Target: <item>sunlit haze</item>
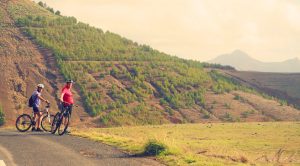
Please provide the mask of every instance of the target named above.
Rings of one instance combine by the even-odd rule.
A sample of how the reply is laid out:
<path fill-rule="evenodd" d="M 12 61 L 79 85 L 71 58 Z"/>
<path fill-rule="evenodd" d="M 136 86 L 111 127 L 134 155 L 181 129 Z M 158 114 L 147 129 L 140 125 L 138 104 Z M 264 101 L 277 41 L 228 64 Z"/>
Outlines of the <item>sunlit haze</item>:
<path fill-rule="evenodd" d="M 221 54 L 229 53 L 236 49 L 242 50 L 246 52 L 251 56 L 262 61 L 280 61 L 300 56 L 300 1 L 296 0 L 198 0 L 96 0 L 42 0 L 50 6 L 57 10 L 61 11 L 63 15 L 74 16 L 81 21 L 97 27 L 117 33 L 125 37 L 143 44 L 148 44 L 154 48 L 172 55 L 176 55 L 183 58 L 204 61 L 211 59 Z"/>

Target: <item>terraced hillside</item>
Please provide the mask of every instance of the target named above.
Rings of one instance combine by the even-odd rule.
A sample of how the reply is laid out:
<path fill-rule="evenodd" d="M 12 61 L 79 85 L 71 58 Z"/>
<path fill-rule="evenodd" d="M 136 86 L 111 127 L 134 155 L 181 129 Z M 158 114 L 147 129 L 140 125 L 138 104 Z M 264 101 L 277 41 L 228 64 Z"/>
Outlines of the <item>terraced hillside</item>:
<path fill-rule="evenodd" d="M 57 69 L 57 66 L 50 65 L 52 53 L 47 49 L 42 48 L 38 46 L 29 38 L 25 36 L 19 28 L 15 26 L 15 22 L 8 11 L 9 2 L 7 1 L 1 0 L 0 7 L 0 80 L 0 107 L 4 109 L 6 124 L 14 124 L 16 117 L 24 112 L 31 113 L 31 109 L 27 107 L 28 98 L 32 93 L 38 83 L 43 83 L 46 87 L 44 93 L 44 97 L 48 99 L 52 104 L 51 113 L 56 113 L 57 109 L 56 99 L 59 92 L 58 88 L 61 88 L 64 79 Z M 79 123 L 80 118 L 88 118 L 88 115 L 84 112 L 82 107 L 77 109 L 74 120 Z M 32 6 L 32 12 L 38 12 L 40 9 L 30 1 L 24 1 L 23 3 Z M 78 99 L 79 95 L 75 93 L 75 94 Z"/>
<path fill-rule="evenodd" d="M 48 63 L 58 67 L 64 78 L 71 78 L 76 80 L 77 88 L 86 111 L 93 117 L 93 122 L 101 126 L 176 123 L 212 121 L 263 121 L 286 120 L 300 120 L 300 111 L 286 105 L 281 105 L 278 101 L 264 98 L 257 92 L 240 84 L 216 71 L 207 71 L 203 69 L 203 64 L 198 62 L 185 60 L 165 54 L 145 45 L 141 45 L 111 32 L 103 32 L 102 30 L 77 21 L 75 17 L 66 17 L 58 15 L 44 4 L 37 5 L 28 0 L 8 1 L 4 10 L 12 17 L 18 28 L 37 45 L 53 53 L 48 55 Z"/>

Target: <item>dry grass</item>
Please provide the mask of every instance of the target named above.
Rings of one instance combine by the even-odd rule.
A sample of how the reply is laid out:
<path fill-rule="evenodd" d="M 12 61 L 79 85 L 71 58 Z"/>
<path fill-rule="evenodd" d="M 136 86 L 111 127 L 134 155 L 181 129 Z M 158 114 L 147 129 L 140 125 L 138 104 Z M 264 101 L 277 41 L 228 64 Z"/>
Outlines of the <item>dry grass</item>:
<path fill-rule="evenodd" d="M 112 145 L 116 146 L 131 153 L 137 154 L 143 151 L 143 147 L 148 141 L 154 139 L 168 147 L 167 152 L 158 156 L 159 159 L 168 165 L 249 165 L 253 164 L 258 165 L 268 165 L 281 164 L 296 165 L 300 164 L 300 123 L 294 122 L 271 122 L 267 123 L 229 123 L 199 124 L 166 125 L 156 126 L 127 127 L 111 128 L 103 128 L 77 129 L 72 133 L 77 136 L 85 137 Z"/>

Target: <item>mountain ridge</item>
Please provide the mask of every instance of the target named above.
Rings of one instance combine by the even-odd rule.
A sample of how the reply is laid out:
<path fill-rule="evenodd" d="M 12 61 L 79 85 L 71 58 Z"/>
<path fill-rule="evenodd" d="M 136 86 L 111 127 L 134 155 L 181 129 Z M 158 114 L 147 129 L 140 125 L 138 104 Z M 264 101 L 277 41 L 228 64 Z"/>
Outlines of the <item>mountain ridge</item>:
<path fill-rule="evenodd" d="M 224 65 L 228 65 L 233 67 L 237 69 L 237 70 L 246 71 L 270 72 L 276 72 L 281 73 L 279 72 L 288 73 L 299 73 L 300 71 L 300 61 L 298 57 L 293 58 L 289 59 L 279 62 L 264 62 L 253 58 L 246 53 L 240 50 L 236 50 L 231 53 L 227 54 L 223 54 L 213 59 L 208 61 L 210 63 L 214 63 Z"/>

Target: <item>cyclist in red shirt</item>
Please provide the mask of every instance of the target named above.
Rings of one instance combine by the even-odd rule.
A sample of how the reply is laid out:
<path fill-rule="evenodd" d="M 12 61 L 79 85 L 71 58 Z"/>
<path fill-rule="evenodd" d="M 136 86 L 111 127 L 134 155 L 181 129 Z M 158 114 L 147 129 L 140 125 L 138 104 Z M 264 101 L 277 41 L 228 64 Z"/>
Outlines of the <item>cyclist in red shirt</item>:
<path fill-rule="evenodd" d="M 73 97 L 73 95 L 71 91 L 74 81 L 72 80 L 68 80 L 66 83 L 66 84 L 63 88 L 61 92 L 61 96 L 60 99 L 62 103 L 62 109 L 66 109 L 69 110 L 70 116 L 71 119 L 72 110 L 74 102 Z M 69 132 L 71 131 L 66 131 Z"/>
<path fill-rule="evenodd" d="M 71 90 L 72 87 L 74 82 L 73 80 L 68 80 L 66 83 L 66 84 L 63 88 L 61 92 L 62 92 L 61 97 L 61 102 L 65 103 L 64 104 L 64 106 L 72 106 L 74 103 L 73 96 Z"/>

